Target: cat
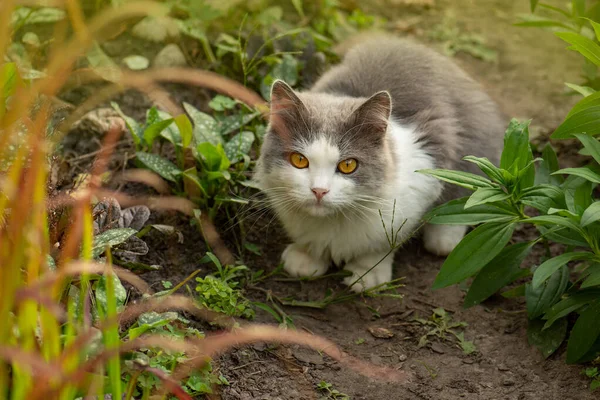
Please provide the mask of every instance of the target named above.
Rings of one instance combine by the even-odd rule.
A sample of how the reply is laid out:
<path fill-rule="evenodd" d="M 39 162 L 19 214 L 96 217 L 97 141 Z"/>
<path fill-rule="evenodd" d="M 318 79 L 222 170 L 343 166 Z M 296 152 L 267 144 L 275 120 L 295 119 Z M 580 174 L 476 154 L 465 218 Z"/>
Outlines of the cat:
<path fill-rule="evenodd" d="M 329 70 L 307 91 L 297 92 L 280 79 L 272 84 L 270 118 L 254 178 L 293 242 L 281 253 L 285 271 L 292 276 L 317 276 L 325 274 L 332 263 L 351 272 L 343 281 L 358 293 L 392 280 L 393 245 L 406 239 L 420 226 L 423 215 L 434 206 L 463 195 L 460 189 L 414 171 L 435 168 L 457 169 L 477 173 L 473 165 L 462 160 L 464 155 L 477 155 L 498 162 L 506 120 L 499 108 L 478 84 L 449 59 L 422 45 L 403 39 L 385 36 L 369 39 L 351 48 L 340 63 Z M 448 255 L 466 234 L 467 226 L 425 224 L 422 230 L 425 250 L 440 256 Z"/>

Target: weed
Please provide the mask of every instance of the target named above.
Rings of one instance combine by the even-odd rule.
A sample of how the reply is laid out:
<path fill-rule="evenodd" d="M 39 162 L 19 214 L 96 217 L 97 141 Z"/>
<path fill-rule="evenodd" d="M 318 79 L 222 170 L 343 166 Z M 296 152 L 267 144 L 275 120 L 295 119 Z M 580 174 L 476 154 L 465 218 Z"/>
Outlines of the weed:
<path fill-rule="evenodd" d="M 447 335 L 452 335 L 456 341 L 459 348 L 467 355 L 473 353 L 476 349 L 472 341 L 465 340 L 463 331 L 459 332 L 456 331 L 457 328 L 465 328 L 469 325 L 464 322 L 453 322 L 451 316 L 442 308 L 435 308 L 429 319 L 415 318 L 415 320 L 426 327 L 432 327 L 420 339 L 418 345 L 420 347 L 426 346 L 432 336 L 444 341 L 451 341 L 451 338 Z"/>
<path fill-rule="evenodd" d="M 338 391 L 338 390 L 334 388 L 332 384 L 321 380 L 317 386 L 318 390 L 325 394 L 325 397 L 322 397 L 321 400 L 350 400 L 350 397 L 347 395 Z"/>
<path fill-rule="evenodd" d="M 598 368 L 599 367 L 589 367 L 591 368 L 586 368 L 582 371 L 582 375 L 583 374 L 591 380 L 590 385 L 590 389 L 591 391 L 595 391 L 596 389 L 600 388 L 600 372 Z"/>

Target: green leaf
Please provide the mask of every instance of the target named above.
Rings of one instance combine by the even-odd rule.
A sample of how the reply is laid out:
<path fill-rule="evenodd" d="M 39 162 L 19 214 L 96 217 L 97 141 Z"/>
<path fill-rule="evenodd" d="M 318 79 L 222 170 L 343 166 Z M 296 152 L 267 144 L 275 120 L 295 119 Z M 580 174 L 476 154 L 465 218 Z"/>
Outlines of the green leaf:
<path fill-rule="evenodd" d="M 216 111 L 224 111 L 233 109 L 238 104 L 235 100 L 229 97 L 221 95 L 216 95 L 208 104 L 210 108 Z"/>
<path fill-rule="evenodd" d="M 66 18 L 66 13 L 63 9 L 51 7 L 44 7 L 34 10 L 28 7 L 18 7 L 13 12 L 11 23 L 13 24 L 23 23 L 20 21 L 24 21 L 24 25 L 28 25 L 46 23 L 55 23 L 61 21 Z"/>
<path fill-rule="evenodd" d="M 530 4 L 531 12 L 533 13 L 535 10 L 539 1 L 540 0 L 530 0 Z"/>
<path fill-rule="evenodd" d="M 535 176 L 535 185 L 546 184 L 558 186 L 563 180 L 561 176 L 557 175 L 550 175 L 558 170 L 559 170 L 559 166 L 558 159 L 556 153 L 549 142 L 544 148 L 542 152 L 542 162 L 538 165 Z"/>
<path fill-rule="evenodd" d="M 433 285 L 434 290 L 458 283 L 467 278 L 475 274 L 499 254 L 511 238 L 515 227 L 515 223 L 487 223 L 480 226 L 468 234 L 463 239 L 446 259 L 439 272 Z"/>
<path fill-rule="evenodd" d="M 582 282 L 581 287 L 581 289 L 583 289 L 595 286 L 600 286 L 600 263 L 597 263 L 592 265 L 585 271 L 590 273 L 589 274 L 586 279 Z"/>
<path fill-rule="evenodd" d="M 534 288 L 532 284 L 526 284 L 526 293 L 525 293 L 527 308 L 529 319 L 534 319 L 540 316 L 560 299 L 561 296 L 564 292 L 569 282 L 569 269 L 564 266 L 558 270 L 544 283 L 540 287 Z"/>
<path fill-rule="evenodd" d="M 582 167 L 578 168 L 564 168 L 552 174 L 568 174 L 578 176 L 583 178 L 591 182 L 595 183 L 600 184 L 600 174 L 594 172 L 591 168 L 587 167 Z"/>
<path fill-rule="evenodd" d="M 284 81 L 291 86 L 295 86 L 298 80 L 298 70 L 299 66 L 298 62 L 296 58 L 289 54 L 284 54 L 280 63 L 275 66 L 271 72 L 271 75 L 276 79 L 280 79 Z"/>
<path fill-rule="evenodd" d="M 600 298 L 600 292 L 599 288 L 594 290 L 581 290 L 557 303 L 547 310 L 543 318 L 547 320 L 544 329 L 548 328 L 557 320 L 566 316 L 572 312 L 576 311 L 582 307 L 599 298 Z"/>
<path fill-rule="evenodd" d="M 525 21 L 519 22 L 514 24 L 515 26 L 524 27 L 550 28 L 548 27 L 565 29 L 573 31 L 573 27 L 559 21 L 544 18 L 535 16 L 534 14 L 530 16 L 524 16 Z"/>
<path fill-rule="evenodd" d="M 578 260 L 587 260 L 593 258 L 594 254 L 586 252 L 571 252 L 569 253 L 564 253 L 548 260 L 541 264 L 534 272 L 532 282 L 531 284 L 534 289 L 537 289 L 545 282 L 559 269 L 571 261 Z"/>
<path fill-rule="evenodd" d="M 251 148 L 255 138 L 253 132 L 243 131 L 233 136 L 231 140 L 224 146 L 224 150 L 227 157 L 231 163 L 235 163 L 243 159 L 243 156 L 248 154 Z"/>
<path fill-rule="evenodd" d="M 540 319 L 529 321 L 527 331 L 528 341 L 530 345 L 534 345 L 541 351 L 544 358 L 547 358 L 557 350 L 566 338 L 568 323 L 569 322 L 564 318 L 560 320 L 549 329 L 544 329 L 544 321 Z"/>
<path fill-rule="evenodd" d="M 142 139 L 142 130 L 138 123 L 132 118 L 124 114 L 117 103 L 111 101 L 111 105 L 113 108 L 125 122 L 128 129 L 132 135 L 133 140 L 136 146 L 140 144 Z"/>
<path fill-rule="evenodd" d="M 146 144 L 150 147 L 152 146 L 155 140 L 161 133 L 165 129 L 171 124 L 173 123 L 173 119 L 164 120 L 158 121 L 146 127 L 143 133 L 143 138 Z"/>
<path fill-rule="evenodd" d="M 550 137 L 554 139 L 564 139 L 569 138 L 574 134 L 584 133 L 588 135 L 595 135 L 600 133 L 600 127 L 597 122 L 600 118 L 600 91 L 588 96 L 581 100 L 572 108 L 563 122 Z"/>
<path fill-rule="evenodd" d="M 541 184 L 525 189 L 521 192 L 521 196 L 519 200 L 522 204 L 533 207 L 545 213 L 547 213 L 550 208 L 565 208 L 566 206 L 564 196 L 564 192 L 559 188 L 555 186 L 545 184 Z"/>
<path fill-rule="evenodd" d="M 478 175 L 466 172 L 441 169 L 437 169 L 433 170 L 429 169 L 425 169 L 421 170 L 417 170 L 416 172 L 432 176 L 440 180 L 473 190 L 483 187 L 494 187 L 491 181 Z"/>
<path fill-rule="evenodd" d="M 525 296 L 526 292 L 526 284 L 522 284 L 512 289 L 505 291 L 501 293 L 501 296 L 505 298 L 514 298 L 521 297 Z"/>
<path fill-rule="evenodd" d="M 555 242 L 572 246 L 585 247 L 589 247 L 586 241 L 580 233 L 580 232 L 569 229 L 561 228 L 547 228 L 542 226 L 538 226 L 538 228 L 544 237 Z"/>
<path fill-rule="evenodd" d="M 588 135 L 578 134 L 575 135 L 583 145 L 586 150 L 588 150 L 589 154 L 596 160 L 596 162 L 600 164 L 600 141 Z"/>
<path fill-rule="evenodd" d="M 519 244 L 510 245 L 505 248 L 478 273 L 469 289 L 464 301 L 464 307 L 467 308 L 480 303 L 488 298 L 502 288 L 517 279 L 525 275 L 529 275 L 529 271 L 520 268 L 521 263 L 530 252 L 535 242 L 524 242 Z"/>
<path fill-rule="evenodd" d="M 475 225 L 487 222 L 494 222 L 509 221 L 519 217 L 513 211 L 500 205 L 495 205 L 488 204 L 471 207 L 465 211 L 464 207 L 468 199 L 466 196 L 465 198 L 453 200 L 435 208 L 425 215 L 424 218 L 428 223 L 437 224 Z"/>
<path fill-rule="evenodd" d="M 503 191 L 499 188 L 478 188 L 469 198 L 464 207 L 466 209 L 475 206 L 483 204 L 503 201 L 511 197 L 511 195 Z"/>
<path fill-rule="evenodd" d="M 218 126 L 218 130 L 221 135 L 227 135 L 235 131 L 239 130 L 261 114 L 258 112 L 247 114 L 237 114 L 226 117 L 219 121 Z"/>
<path fill-rule="evenodd" d="M 584 227 L 593 223 L 600 220 L 600 201 L 596 201 L 589 206 L 584 212 L 581 218 L 580 226 Z"/>
<path fill-rule="evenodd" d="M 567 357 L 566 361 L 570 364 L 575 363 L 580 359 L 585 356 L 594 344 L 600 335 L 600 318 L 598 317 L 600 314 L 600 298 L 592 303 L 581 313 L 574 326 L 571 332 L 567 348 Z"/>
<path fill-rule="evenodd" d="M 102 275 L 94 286 L 94 291 L 96 302 L 96 307 L 102 307 L 103 315 L 107 315 L 108 307 L 108 287 L 106 275 Z M 117 308 L 119 309 L 124 306 L 127 299 L 127 292 L 116 274 L 111 274 L 113 284 L 111 285 L 114 289 L 114 297 L 116 301 Z"/>
<path fill-rule="evenodd" d="M 91 67 L 99 76 L 108 81 L 116 83 L 120 81 L 122 77 L 121 71 L 117 64 L 105 53 L 96 41 L 90 49 L 86 57 L 88 62 Z"/>
<path fill-rule="evenodd" d="M 528 128 L 531 121 L 520 122 L 516 119 L 512 119 L 506 131 L 504 139 L 504 147 L 501 157 L 500 168 L 504 169 L 513 174 L 525 167 L 531 160 L 528 156 L 531 151 L 529 145 L 529 133 Z"/>
<path fill-rule="evenodd" d="M 572 221 L 570 219 L 554 215 L 543 215 L 535 217 L 529 218 L 520 222 L 530 223 L 538 225 L 556 225 L 571 229 L 579 233 L 581 233 L 580 227 Z"/>
<path fill-rule="evenodd" d="M 197 151 L 199 155 L 200 155 L 205 166 L 208 171 L 217 172 L 225 170 L 229 167 L 229 162 L 222 146 L 219 144 L 216 146 L 208 142 L 204 142 L 197 146 Z"/>
<path fill-rule="evenodd" d="M 589 96 L 595 93 L 597 92 L 592 88 L 587 86 L 582 86 L 570 83 L 565 83 L 566 86 L 584 96 L 585 97 Z"/>
<path fill-rule="evenodd" d="M 92 250 L 92 257 L 95 258 L 99 257 L 105 251 L 107 247 L 115 246 L 125 242 L 127 240 L 138 231 L 130 228 L 114 228 L 116 229 L 111 229 L 97 235 L 94 239 Z"/>
<path fill-rule="evenodd" d="M 502 174 L 498 168 L 486 158 L 481 158 L 473 156 L 467 156 L 463 158 L 463 160 L 476 164 L 490 179 L 498 183 L 504 183 L 504 179 Z"/>
<path fill-rule="evenodd" d="M 600 67 L 600 47 L 597 43 L 590 39 L 580 34 L 571 32 L 557 32 L 555 33 L 559 38 L 572 45 L 568 48 L 571 50 L 577 51 L 590 61 Z"/>
<path fill-rule="evenodd" d="M 175 124 L 170 124 L 167 128 L 160 133 L 160 135 L 171 143 L 176 146 L 181 146 L 182 142 L 181 134 L 177 125 Z M 161 120 L 174 119 L 171 115 L 166 112 L 160 110 L 156 110 Z"/>
<path fill-rule="evenodd" d="M 183 105 L 185 110 L 193 121 L 194 125 L 193 133 L 196 146 L 197 145 L 206 142 L 217 145 L 223 142 L 217 127 L 217 123 L 214 118 L 209 115 L 198 110 L 191 105 L 184 102 Z"/>
<path fill-rule="evenodd" d="M 139 161 L 145 166 L 149 169 L 155 172 L 165 179 L 173 182 L 177 182 L 177 178 L 182 172 L 177 166 L 170 161 L 160 156 L 153 154 L 142 152 L 136 152 L 136 156 Z"/>
<path fill-rule="evenodd" d="M 193 137 L 193 128 L 191 122 L 185 114 L 182 114 L 174 118 L 174 120 L 179 130 L 181 137 L 182 141 L 182 145 L 185 149 L 190 145 Z"/>

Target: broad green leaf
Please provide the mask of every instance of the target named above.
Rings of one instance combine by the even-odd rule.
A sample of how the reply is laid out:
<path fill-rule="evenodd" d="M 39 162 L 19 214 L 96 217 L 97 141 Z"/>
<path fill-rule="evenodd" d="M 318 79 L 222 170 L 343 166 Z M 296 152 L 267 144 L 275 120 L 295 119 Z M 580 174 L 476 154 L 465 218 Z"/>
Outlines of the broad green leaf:
<path fill-rule="evenodd" d="M 202 181 L 198 178 L 198 173 L 195 167 L 188 169 L 183 172 L 184 186 L 187 195 L 191 197 L 195 197 L 199 198 L 203 196 L 204 198 L 208 197 L 206 189 Z"/>
<path fill-rule="evenodd" d="M 588 18 L 583 18 L 586 19 L 591 24 L 594 30 L 596 37 L 596 39 L 600 41 L 600 24 L 599 24 L 593 20 Z"/>
<path fill-rule="evenodd" d="M 504 201 L 512 196 L 499 188 L 478 188 L 469 198 L 464 207 L 466 209 L 475 206 L 483 204 Z"/>
<path fill-rule="evenodd" d="M 530 274 L 528 270 L 520 268 L 521 263 L 530 252 L 535 242 L 524 242 L 519 244 L 510 245 L 505 248 L 479 272 L 471 285 L 467 294 L 464 300 L 464 307 L 467 308 L 480 303 L 488 298 L 502 288 L 520 277 Z"/>
<path fill-rule="evenodd" d="M 572 32 L 555 32 L 557 36 L 571 45 L 569 48 L 571 50 L 577 51 L 593 63 L 600 66 L 600 47 L 597 43 L 590 39 L 580 34 Z"/>
<path fill-rule="evenodd" d="M 575 135 L 584 146 L 584 147 L 589 153 L 596 161 L 596 162 L 600 164 L 600 141 L 588 135 L 577 134 Z"/>
<path fill-rule="evenodd" d="M 600 286 L 600 263 L 597 263 L 592 265 L 588 268 L 586 272 L 590 272 L 586 279 L 582 282 L 581 287 L 583 289 L 596 286 Z"/>
<path fill-rule="evenodd" d="M 105 251 L 107 247 L 111 247 L 123 243 L 138 231 L 130 228 L 114 228 L 116 229 L 111 229 L 97 235 L 94 239 L 92 250 L 92 257 L 95 258 L 99 257 Z"/>
<path fill-rule="evenodd" d="M 521 297 L 525 296 L 526 292 L 526 288 L 527 284 L 523 284 L 511 289 L 510 289 L 501 293 L 501 296 L 508 299 L 513 298 Z"/>
<path fill-rule="evenodd" d="M 181 114 L 174 118 L 174 120 L 179 130 L 181 136 L 182 142 L 182 147 L 186 148 L 191 144 L 193 136 L 193 128 L 191 122 L 185 114 Z"/>
<path fill-rule="evenodd" d="M 238 103 L 233 99 L 229 97 L 221 95 L 216 95 L 208 104 L 210 108 L 216 111 L 224 111 L 233 109 Z"/>
<path fill-rule="evenodd" d="M 585 97 L 589 96 L 595 93 L 597 92 L 592 88 L 587 86 L 582 86 L 570 83 L 565 83 L 566 86 L 584 96 Z"/>
<path fill-rule="evenodd" d="M 435 208 L 425 215 L 424 218 L 428 223 L 437 224 L 475 225 L 487 222 L 497 222 L 513 220 L 519 216 L 508 208 L 504 208 L 500 205 L 484 204 L 486 205 L 475 206 L 465 210 L 464 207 L 468 198 L 467 197 L 454 200 Z"/>
<path fill-rule="evenodd" d="M 167 128 L 160 133 L 161 136 L 176 146 L 182 146 L 182 141 L 181 134 L 177 125 L 175 124 L 170 124 Z M 161 120 L 173 119 L 173 117 L 168 113 L 161 110 L 157 110 L 158 115 Z"/>
<path fill-rule="evenodd" d="M 498 168 L 485 157 L 481 158 L 473 156 L 467 156 L 463 158 L 463 160 L 476 164 L 490 179 L 498 183 L 504 183 L 504 179 L 502 174 Z"/>
<path fill-rule="evenodd" d="M 34 10 L 28 7 L 18 7 L 13 11 L 11 21 L 13 25 L 21 23 L 27 25 L 49 23 L 55 23 L 61 21 L 66 18 L 67 14 L 63 9 L 51 7 L 43 7 Z"/>
<path fill-rule="evenodd" d="M 571 229 L 577 232 L 582 232 L 579 226 L 569 219 L 555 215 L 542 215 L 523 220 L 522 222 L 528 223 L 532 223 L 538 225 L 556 225 Z"/>
<path fill-rule="evenodd" d="M 199 155 L 200 155 L 205 166 L 208 171 L 216 172 L 220 171 L 225 170 L 229 167 L 230 163 L 221 144 L 219 144 L 216 146 L 208 142 L 204 142 L 197 146 L 197 151 Z"/>
<path fill-rule="evenodd" d="M 237 114 L 225 117 L 218 122 L 217 128 L 220 134 L 224 136 L 239 130 L 260 115 L 259 111 L 248 114 Z"/>
<path fill-rule="evenodd" d="M 160 156 L 153 154 L 142 152 L 137 152 L 136 155 L 137 159 L 145 166 L 149 169 L 155 172 L 165 179 L 173 182 L 177 182 L 177 178 L 182 172 L 177 166 L 170 161 Z"/>
<path fill-rule="evenodd" d="M 552 135 L 551 138 L 556 139 L 564 139 L 569 138 L 574 134 L 584 133 L 590 135 L 595 135 L 600 133 L 600 128 L 597 123 L 597 122 L 600 117 L 600 92 L 596 92 L 588 96 L 581 100 L 572 108 L 563 122 Z"/>
<path fill-rule="evenodd" d="M 564 292 L 569 282 L 569 269 L 564 266 L 555 272 L 550 278 L 544 282 L 541 286 L 534 288 L 532 284 L 526 284 L 526 293 L 525 293 L 528 316 L 530 320 L 537 318 L 541 315 L 558 301 Z"/>
<path fill-rule="evenodd" d="M 161 133 L 165 129 L 173 123 L 174 119 L 169 119 L 165 120 L 160 120 L 146 127 L 143 133 L 143 139 L 148 146 L 151 148 L 155 140 Z"/>
<path fill-rule="evenodd" d="M 280 63 L 275 66 L 271 72 L 271 75 L 276 79 L 280 79 L 284 81 L 291 86 L 295 86 L 298 80 L 298 71 L 299 65 L 297 59 L 293 56 L 289 54 L 284 54 Z"/>
<path fill-rule="evenodd" d="M 124 114 L 117 103 L 111 101 L 111 105 L 119 115 L 125 122 L 128 129 L 132 135 L 133 140 L 136 146 L 140 144 L 142 139 L 142 130 L 138 123 L 132 118 Z"/>
<path fill-rule="evenodd" d="M 94 291 L 96 302 L 96 307 L 102 307 L 103 315 L 107 315 L 108 311 L 108 286 L 113 286 L 114 290 L 114 298 L 116 302 L 117 309 L 120 310 L 124 306 L 127 299 L 127 292 L 118 277 L 114 274 L 111 275 L 113 284 L 109 285 L 107 283 L 106 275 L 101 276 L 94 286 Z"/>
<path fill-rule="evenodd" d="M 447 258 L 440 270 L 433 285 L 434 290 L 458 283 L 467 278 L 475 274 L 499 254 L 511 238 L 515 227 L 515 223 L 487 223 L 478 227 L 467 235 L 462 240 Z"/>
<path fill-rule="evenodd" d="M 584 212 L 581 218 L 581 222 L 580 223 L 582 227 L 584 227 L 593 223 L 600 220 L 600 201 L 596 201 L 589 206 Z"/>
<path fill-rule="evenodd" d="M 196 146 L 206 141 L 216 146 L 223 141 L 217 126 L 217 121 L 209 115 L 198 110 L 190 104 L 184 102 L 183 105 L 185 110 L 193 121 L 194 125 L 193 133 Z"/>
<path fill-rule="evenodd" d="M 441 169 L 437 169 L 433 170 L 429 169 L 424 169 L 416 171 L 416 172 L 432 176 L 440 180 L 473 190 L 482 187 L 493 187 L 493 183 L 489 180 L 478 175 L 466 172 Z"/>
<path fill-rule="evenodd" d="M 590 290 L 581 290 L 555 304 L 545 313 L 544 317 L 547 321 L 544 327 L 544 329 L 548 328 L 557 320 L 564 317 L 597 299 L 600 298 L 600 289 L 594 289 Z"/>
<path fill-rule="evenodd" d="M 523 190 L 519 201 L 523 204 L 533 207 L 545 213 L 551 208 L 565 208 L 566 206 L 564 196 L 564 192 L 558 187 L 546 184 L 540 184 Z"/>
<path fill-rule="evenodd" d="M 529 133 L 528 128 L 531 121 L 520 122 L 512 118 L 505 134 L 503 151 L 501 157 L 500 168 L 504 169 L 513 174 L 525 167 L 531 160 L 529 157 L 531 151 L 529 145 Z"/>
<path fill-rule="evenodd" d="M 538 226 L 538 228 L 544 237 L 550 240 L 555 242 L 572 246 L 584 247 L 588 247 L 587 243 L 583 237 L 579 232 L 569 229 L 561 228 L 547 228 L 543 226 Z"/>
<path fill-rule="evenodd" d="M 557 350 L 566 338 L 568 324 L 567 320 L 563 318 L 558 321 L 558 323 L 554 324 L 548 329 L 544 329 L 544 321 L 540 319 L 531 320 L 528 324 L 527 335 L 529 344 L 536 346 L 541 351 L 544 358 L 547 358 Z"/>
<path fill-rule="evenodd" d="M 230 141 L 224 146 L 224 150 L 227 157 L 231 163 L 235 163 L 243 159 L 243 156 L 249 153 L 250 150 L 254 141 L 254 135 L 252 132 L 244 131 L 232 137 Z"/>
<path fill-rule="evenodd" d="M 594 256 L 593 253 L 583 252 L 572 252 L 568 253 L 564 253 L 548 260 L 541 264 L 534 272 L 532 282 L 531 284 L 534 289 L 537 289 L 545 282 L 559 269 L 571 261 L 578 260 L 585 260 L 590 259 Z"/>
<path fill-rule="evenodd" d="M 600 184 L 600 175 L 588 167 L 582 167 L 578 168 L 564 168 L 552 174 L 568 174 L 578 176 L 583 178 L 591 182 L 595 183 Z"/>
<path fill-rule="evenodd" d="M 566 361 L 570 364 L 575 363 L 585 356 L 594 344 L 600 335 L 600 299 L 598 299 L 592 303 L 581 313 L 574 326 L 571 332 L 567 348 L 567 357 Z"/>
<path fill-rule="evenodd" d="M 118 83 L 122 78 L 122 74 L 118 65 L 105 53 L 96 41 L 90 49 L 86 57 L 89 64 L 92 68 L 99 76 L 108 81 Z"/>
<path fill-rule="evenodd" d="M 535 185 L 546 184 L 558 186 L 563 180 L 560 175 L 550 175 L 560 169 L 557 156 L 549 142 L 544 148 L 542 152 L 542 162 L 538 164 L 535 176 Z"/>
<path fill-rule="evenodd" d="M 547 212 L 548 215 L 558 215 L 563 217 L 570 218 L 575 223 L 579 223 L 580 217 L 578 214 L 566 209 L 562 209 L 550 208 Z"/>

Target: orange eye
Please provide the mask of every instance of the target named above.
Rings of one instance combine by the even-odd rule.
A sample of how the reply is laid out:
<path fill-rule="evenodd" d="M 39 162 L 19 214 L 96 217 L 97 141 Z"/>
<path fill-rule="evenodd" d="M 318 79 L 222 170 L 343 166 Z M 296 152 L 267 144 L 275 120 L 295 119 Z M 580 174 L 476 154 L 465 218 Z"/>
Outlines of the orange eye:
<path fill-rule="evenodd" d="M 343 173 L 345 174 L 349 174 L 355 171 L 358 165 L 357 160 L 352 158 L 345 160 L 341 161 L 338 165 L 338 170 Z"/>
<path fill-rule="evenodd" d="M 293 166 L 299 169 L 303 169 L 308 167 L 309 163 L 307 158 L 303 155 L 299 153 L 295 152 L 290 155 L 290 161 Z"/>

